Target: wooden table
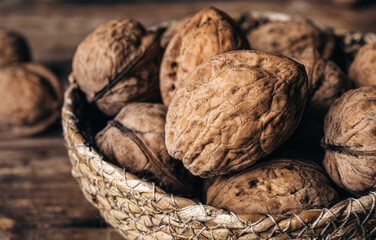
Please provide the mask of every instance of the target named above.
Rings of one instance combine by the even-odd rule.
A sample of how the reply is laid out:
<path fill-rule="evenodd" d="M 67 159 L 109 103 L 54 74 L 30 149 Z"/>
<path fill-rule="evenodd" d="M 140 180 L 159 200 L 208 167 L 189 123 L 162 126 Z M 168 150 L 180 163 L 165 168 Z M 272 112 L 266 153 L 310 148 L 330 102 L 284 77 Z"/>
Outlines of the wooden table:
<path fill-rule="evenodd" d="M 70 165 L 59 125 L 58 124 L 47 132 L 36 137 L 7 140 L 0 140 L 0 239 L 106 239 L 110 240 L 121 239 L 120 235 L 114 230 L 108 227 L 100 217 L 98 212 L 86 201 L 79 188 L 77 183 L 71 176 Z M 18 30 L 28 37 L 35 59 L 46 64 L 58 75 L 62 82 L 66 85 L 66 78 L 70 71 L 70 62 L 76 47 L 81 40 L 98 25 L 114 18 L 127 17 L 136 18 L 147 26 L 169 19 L 176 19 L 193 13 L 203 8 L 214 5 L 232 14 L 246 10 L 267 10 L 284 12 L 290 14 L 299 14 L 319 20 L 323 23 L 333 27 L 352 29 L 365 32 L 370 31 L 376 32 L 376 5 L 355 10 L 347 9 L 305 1 L 281 1 L 271 0 L 247 2 L 192 2 L 188 4 L 183 2 L 173 3 L 120 4 L 104 5 L 94 4 L 79 5 L 65 4 L 60 1 L 56 3 L 33 4 L 29 5 L 19 3 L 19 1 L 3 0 L 0 4 L 0 26 Z"/>

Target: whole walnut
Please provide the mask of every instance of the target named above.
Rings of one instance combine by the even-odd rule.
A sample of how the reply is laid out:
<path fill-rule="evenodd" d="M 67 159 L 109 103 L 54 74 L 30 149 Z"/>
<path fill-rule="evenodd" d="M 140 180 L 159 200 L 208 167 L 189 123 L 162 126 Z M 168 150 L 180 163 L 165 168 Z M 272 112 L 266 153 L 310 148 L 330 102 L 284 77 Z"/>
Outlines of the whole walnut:
<path fill-rule="evenodd" d="M 360 48 L 351 64 L 348 72 L 349 76 L 354 82 L 357 87 L 362 87 L 367 86 L 376 85 L 376 42 L 372 44 L 367 44 Z"/>
<path fill-rule="evenodd" d="M 134 20 L 128 19 L 112 20 L 100 26 L 83 40 L 78 47 L 73 59 L 73 75 L 80 88 L 86 95 L 88 102 L 95 102 L 99 109 L 108 116 L 113 116 L 117 114 L 126 103 L 136 101 L 152 101 L 160 99 L 158 86 L 159 60 L 160 51 L 158 34 L 154 32 L 148 32 L 141 24 Z"/>
<path fill-rule="evenodd" d="M 269 22 L 261 25 L 251 30 L 247 36 L 249 42 L 253 49 L 282 54 L 288 56 L 294 55 L 296 56 L 302 53 L 306 47 L 310 47 L 317 48 L 322 58 L 329 59 L 332 55 L 335 45 L 335 41 L 332 33 L 328 31 L 320 30 L 314 23 L 307 19 L 303 18 L 295 18 L 288 21 L 283 21 Z"/>
<path fill-rule="evenodd" d="M 59 82 L 55 75 L 41 65 L 36 63 L 23 63 L 25 64 L 12 65 L 6 66 L 0 69 L 0 103 L 3 105 L 0 108 L 0 137 L 26 136 L 36 134 L 44 130 L 58 119 L 60 111 L 60 107 L 62 99 L 61 87 Z"/>
<path fill-rule="evenodd" d="M 103 154 L 111 161 L 117 162 L 128 170 L 142 177 L 145 177 L 151 180 L 159 182 L 159 186 L 164 186 L 179 191 L 183 191 L 188 193 L 193 191 L 192 176 L 184 168 L 180 162 L 175 160 L 170 157 L 166 149 L 164 140 L 165 136 L 164 130 L 166 113 L 167 109 L 163 104 L 153 103 L 128 103 L 119 113 L 105 128 L 96 135 L 95 139 L 98 147 Z"/>
<path fill-rule="evenodd" d="M 29 47 L 28 44 L 23 36 L 16 32 L 7 30 L 0 27 L 0 67 L 7 65 L 31 60 Z"/>
<path fill-rule="evenodd" d="M 307 73 L 309 86 L 309 94 L 305 113 L 303 115 L 301 123 L 297 130 L 297 134 L 300 134 L 300 139 L 309 138 L 319 145 L 320 140 L 323 136 L 323 124 L 325 116 L 333 102 L 345 92 L 352 87 L 351 81 L 334 62 L 322 59 L 316 49 L 310 47 L 306 49 L 300 54 L 293 58 L 298 62 L 304 65 Z"/>
<path fill-rule="evenodd" d="M 315 163 L 303 160 L 291 159 L 273 159 L 256 165 L 251 168 L 235 174 L 222 176 L 218 177 L 212 186 L 208 189 L 207 196 L 207 204 L 213 206 L 226 209 L 239 214 L 296 214 L 306 209 L 328 207 L 330 204 L 338 199 L 338 193 L 332 188 L 321 167 Z"/>
<path fill-rule="evenodd" d="M 330 176 L 336 184 L 354 194 L 359 195 L 371 190 L 376 190 L 376 121 L 375 117 L 376 113 L 376 86 L 370 86 L 348 91 L 335 101 L 331 107 L 325 119 L 323 146 L 325 150 L 324 166 Z"/>
<path fill-rule="evenodd" d="M 172 38 L 167 47 L 162 60 L 160 74 L 160 87 L 163 103 L 168 106 L 175 91 L 188 76 L 191 71 L 199 64 L 205 60 L 228 51 L 240 49 L 248 49 L 249 46 L 245 36 L 241 30 L 227 14 L 212 7 L 199 12 L 186 21 L 185 25 Z"/>
<path fill-rule="evenodd" d="M 180 88 L 176 91 L 168 110 L 166 122 L 166 147 L 172 157 L 182 160 L 185 167 L 190 170 L 192 174 L 202 177 L 209 177 L 241 170 L 253 164 L 259 159 L 269 154 L 292 134 L 300 120 L 306 103 L 307 95 L 307 76 L 303 66 L 286 57 L 258 51 L 245 50 L 241 51 L 233 51 L 216 56 L 200 64 L 182 84 Z"/>

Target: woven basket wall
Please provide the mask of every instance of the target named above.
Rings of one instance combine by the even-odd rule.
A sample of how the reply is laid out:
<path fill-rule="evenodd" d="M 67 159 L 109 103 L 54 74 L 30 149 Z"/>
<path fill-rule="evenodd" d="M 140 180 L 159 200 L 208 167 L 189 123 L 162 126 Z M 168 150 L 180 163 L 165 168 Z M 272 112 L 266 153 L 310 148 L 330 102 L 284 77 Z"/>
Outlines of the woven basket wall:
<path fill-rule="evenodd" d="M 304 211 L 296 215 L 239 215 L 199 203 L 192 200 L 168 194 L 154 184 L 141 179 L 125 170 L 105 161 L 101 155 L 92 147 L 90 130 L 83 121 L 82 116 L 84 99 L 73 79 L 70 79 L 70 86 L 66 92 L 62 113 L 62 119 L 65 140 L 72 166 L 72 174 L 77 180 L 85 196 L 99 211 L 108 224 L 119 230 L 126 239 L 288 239 L 292 238 L 305 239 L 376 239 L 376 193 L 372 192 L 360 198 L 349 198 L 338 203 L 329 209 L 313 209 Z M 375 35 L 344 34 L 343 39 L 345 50 L 349 52 L 355 51 L 358 45 L 368 41 L 376 41 Z M 250 13 L 257 19 L 265 20 L 286 19 L 286 15 L 263 13 Z"/>

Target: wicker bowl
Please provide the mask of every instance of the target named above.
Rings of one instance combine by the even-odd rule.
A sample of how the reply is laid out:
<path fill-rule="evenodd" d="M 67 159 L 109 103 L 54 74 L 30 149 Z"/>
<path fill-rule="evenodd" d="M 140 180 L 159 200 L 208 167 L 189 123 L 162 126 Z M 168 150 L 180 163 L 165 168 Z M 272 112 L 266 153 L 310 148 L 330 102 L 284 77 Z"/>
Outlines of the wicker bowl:
<path fill-rule="evenodd" d="M 190 199 L 172 195 L 159 188 L 155 184 L 139 178 L 124 169 L 107 162 L 99 152 L 93 147 L 91 131 L 83 116 L 85 105 L 85 100 L 74 80 L 70 76 L 70 85 L 65 94 L 64 104 L 62 110 L 62 121 L 65 140 L 72 167 L 72 174 L 77 180 L 87 200 L 99 209 L 106 222 L 115 228 L 127 239 L 252 239 L 288 239 L 292 238 L 305 239 L 374 239 L 376 235 L 376 193 L 371 192 L 359 198 L 349 198 L 338 203 L 329 209 L 325 208 L 306 210 L 298 214 L 280 215 L 240 215 L 196 202 Z M 346 52 L 350 55 L 361 45 L 368 41 L 376 41 L 375 35 L 370 34 L 366 35 L 349 33 L 341 33 L 339 37 Z M 246 14 L 256 21 L 269 21 L 285 19 L 290 17 L 282 14 L 252 12 Z"/>

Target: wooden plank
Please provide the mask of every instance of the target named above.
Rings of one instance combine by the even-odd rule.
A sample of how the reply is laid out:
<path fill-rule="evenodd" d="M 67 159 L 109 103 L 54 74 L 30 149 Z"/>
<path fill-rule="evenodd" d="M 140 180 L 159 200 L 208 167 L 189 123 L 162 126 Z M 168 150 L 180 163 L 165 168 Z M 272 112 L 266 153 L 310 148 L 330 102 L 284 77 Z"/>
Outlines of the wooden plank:
<path fill-rule="evenodd" d="M 53 135 L 45 134 L 44 136 L 0 141 L 0 239 L 120 239 L 119 234 L 107 226 L 100 217 L 98 212 L 84 197 L 76 181 L 71 175 L 71 167 L 60 131 L 54 131 Z"/>

